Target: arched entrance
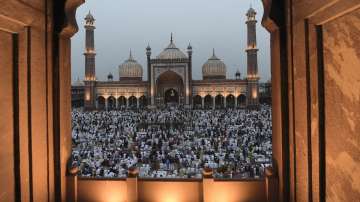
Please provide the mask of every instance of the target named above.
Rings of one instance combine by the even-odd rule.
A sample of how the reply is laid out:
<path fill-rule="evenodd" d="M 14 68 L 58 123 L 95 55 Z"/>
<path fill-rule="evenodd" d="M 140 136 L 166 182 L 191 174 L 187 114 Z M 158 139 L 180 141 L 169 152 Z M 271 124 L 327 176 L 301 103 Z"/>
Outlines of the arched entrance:
<path fill-rule="evenodd" d="M 227 96 L 226 99 L 226 107 L 229 108 L 235 108 L 235 97 L 231 94 Z"/>
<path fill-rule="evenodd" d="M 224 96 L 219 94 L 219 96 L 218 94 L 215 98 L 215 106 L 218 110 L 219 109 L 224 107 Z"/>
<path fill-rule="evenodd" d="M 97 99 L 97 109 L 104 110 L 105 108 L 105 98 L 103 96 L 99 96 Z"/>
<path fill-rule="evenodd" d="M 124 96 L 120 96 L 118 99 L 118 107 L 121 108 L 125 108 L 126 106 L 126 98 Z"/>
<path fill-rule="evenodd" d="M 201 109 L 202 107 L 202 99 L 200 95 L 197 95 L 193 97 L 193 105 L 194 109 Z"/>
<path fill-rule="evenodd" d="M 165 104 L 172 103 L 179 103 L 179 94 L 175 89 L 171 88 L 167 90 L 166 89 L 164 96 L 164 102 Z"/>
<path fill-rule="evenodd" d="M 181 76 L 174 72 L 169 70 L 160 75 L 157 80 L 156 84 L 157 84 L 155 103 L 158 105 L 169 104 L 169 103 L 178 104 L 183 104 L 184 102 L 184 84 L 183 80 Z"/>
<path fill-rule="evenodd" d="M 145 96 L 141 96 L 139 99 L 139 106 L 140 108 L 144 108 L 148 105 L 147 102 L 147 98 Z"/>
<path fill-rule="evenodd" d="M 108 110 L 112 110 L 116 109 L 116 98 L 112 96 L 111 95 L 108 99 Z"/>
<path fill-rule="evenodd" d="M 246 107 L 246 96 L 243 94 L 242 94 L 237 97 L 238 107 Z"/>
<path fill-rule="evenodd" d="M 213 106 L 213 97 L 210 95 L 206 95 L 204 99 L 204 106 L 205 104 L 204 108 L 207 109 L 211 109 Z"/>
<path fill-rule="evenodd" d="M 132 109 L 136 109 L 137 107 L 137 98 L 134 96 L 132 96 L 128 98 L 129 106 L 128 107 Z"/>

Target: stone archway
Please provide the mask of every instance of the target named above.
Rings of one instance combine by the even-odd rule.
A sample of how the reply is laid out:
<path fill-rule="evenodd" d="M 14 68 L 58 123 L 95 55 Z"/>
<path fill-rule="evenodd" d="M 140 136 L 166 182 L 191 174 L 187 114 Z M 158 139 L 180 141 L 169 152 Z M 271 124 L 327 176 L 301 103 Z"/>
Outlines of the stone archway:
<path fill-rule="evenodd" d="M 84 0 L 68 0 L 70 1 L 66 1 L 65 11 L 65 14 L 59 13 L 62 14 L 57 16 L 65 16 L 63 18 L 59 17 L 59 19 L 61 23 L 57 23 L 62 26 L 63 26 L 62 29 L 57 29 L 59 30 L 63 30 L 63 36 L 66 36 L 65 42 L 61 43 L 66 45 L 62 49 L 66 50 L 67 46 L 66 44 L 67 40 L 67 38 L 70 38 L 75 32 L 76 34 L 77 29 L 75 17 L 74 18 L 76 9 L 80 4 L 84 2 Z M 278 35 L 284 33 L 284 30 L 277 30 L 277 26 L 269 16 L 270 16 L 270 8 L 275 8 L 271 10 L 277 10 L 273 12 L 281 13 L 281 12 L 285 13 L 286 10 L 285 10 L 283 6 L 276 6 L 279 5 L 283 5 L 282 0 L 281 3 L 275 2 L 273 7 L 271 1 L 272 0 L 262 0 L 264 7 L 263 25 L 270 31 L 271 30 L 276 38 L 273 38 L 272 43 L 274 43 L 276 47 L 279 43 L 280 45 L 279 40 L 282 39 L 283 41 L 287 41 L 285 39 L 286 35 L 282 35 L 280 36 Z M 280 48 L 277 49 L 276 48 L 272 50 L 275 53 L 276 57 L 280 55 L 281 59 L 283 59 L 287 56 L 285 52 L 281 53 Z M 285 16 L 282 16 L 282 14 L 278 15 L 276 13 L 275 17 L 271 14 L 272 18 L 278 17 L 276 18 L 281 20 L 280 24 L 283 20 L 285 23 Z M 282 174 L 284 173 L 279 173 L 280 177 L 280 184 L 282 184 L 283 183 L 282 178 Z M 285 155 L 284 152 L 280 152 L 277 157 L 275 154 L 275 158 L 280 156 L 281 155 Z M 281 75 L 281 77 L 277 81 L 281 81 L 283 80 L 285 76 Z M 286 187 L 285 190 L 281 187 L 280 193 L 282 191 L 287 192 Z M 274 145 L 280 148 L 283 144 Z M 285 160 L 281 159 L 282 161 L 286 161 L 288 157 L 284 156 Z M 59 53 L 59 55 L 61 55 L 67 51 L 65 51 Z M 213 100 L 211 96 L 210 97 L 209 95 L 208 100 Z M 285 86 L 283 87 L 285 90 L 289 87 Z M 280 169 L 282 165 L 282 162 L 280 162 Z M 62 19 L 65 19 L 65 22 L 62 22 Z M 278 113 L 280 114 L 282 111 L 279 110 Z M 277 57 L 276 61 L 280 61 Z M 282 135 L 279 132 L 278 136 Z M 60 0 L 61 2 L 65 2 L 65 1 Z M 283 62 L 281 66 L 285 66 L 283 64 Z M 65 65 L 59 65 L 61 67 Z M 277 71 L 278 74 L 281 71 Z M 280 121 L 278 121 L 278 124 L 280 124 Z M 62 69 L 67 69 L 65 68 L 59 68 Z M 286 122 L 284 127 L 286 127 Z M 285 193 L 284 195 L 285 195 L 289 193 Z M 282 47 L 281 47 L 282 50 L 284 48 Z M 56 39 L 54 40 L 58 40 L 60 39 Z M 280 138 L 282 137 L 278 137 L 278 139 Z M 66 14 L 66 19 L 65 17 Z M 284 69 L 286 68 L 281 68 Z M 286 97 L 288 96 L 283 96 Z"/>
<path fill-rule="evenodd" d="M 242 94 L 241 94 L 237 97 L 237 101 L 238 107 L 242 107 L 240 108 L 246 107 L 246 95 Z"/>
<path fill-rule="evenodd" d="M 211 109 L 213 106 L 213 97 L 210 95 L 206 95 L 204 99 L 204 108 L 207 109 Z"/>
<path fill-rule="evenodd" d="M 166 90 L 164 94 L 164 100 L 165 104 L 174 103 L 179 103 L 179 94 L 175 89 L 171 88 L 167 90 Z"/>
<path fill-rule="evenodd" d="M 112 96 L 110 96 L 110 98 L 109 96 L 107 100 L 108 104 L 108 109 L 111 110 L 116 109 L 116 98 Z"/>
<path fill-rule="evenodd" d="M 125 96 L 120 96 L 118 99 L 118 108 L 125 108 L 127 104 L 127 100 L 126 100 Z"/>
<path fill-rule="evenodd" d="M 128 103 L 129 101 L 128 106 L 131 110 L 132 109 L 136 109 L 137 107 L 137 98 L 134 96 L 132 96 L 128 98 Z"/>
<path fill-rule="evenodd" d="M 224 108 L 224 96 L 220 94 L 216 96 L 215 99 L 215 106 L 217 109 Z"/>
<path fill-rule="evenodd" d="M 194 109 L 198 109 L 202 108 L 202 97 L 199 95 L 197 95 L 193 97 L 193 107 Z"/>
<path fill-rule="evenodd" d="M 181 76 L 175 72 L 170 70 L 161 74 L 158 78 L 156 82 L 156 94 L 155 99 L 157 104 L 159 105 L 166 104 L 170 102 L 174 103 L 183 104 L 185 86 L 184 88 L 184 82 Z"/>
<path fill-rule="evenodd" d="M 105 108 L 106 99 L 102 96 L 99 96 L 97 99 L 97 109 L 104 110 Z"/>
<path fill-rule="evenodd" d="M 141 96 L 139 99 L 139 106 L 140 108 L 144 108 L 148 105 L 148 101 L 146 97 L 147 96 Z"/>
<path fill-rule="evenodd" d="M 226 107 L 229 108 L 235 108 L 236 107 L 235 104 L 235 99 L 234 95 L 231 94 L 227 96 L 226 99 Z"/>

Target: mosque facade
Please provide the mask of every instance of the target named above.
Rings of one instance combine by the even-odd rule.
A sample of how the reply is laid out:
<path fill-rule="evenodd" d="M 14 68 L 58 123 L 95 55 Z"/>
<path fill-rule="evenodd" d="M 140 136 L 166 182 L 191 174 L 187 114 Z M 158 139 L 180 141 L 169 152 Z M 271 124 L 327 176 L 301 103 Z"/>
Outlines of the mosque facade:
<path fill-rule="evenodd" d="M 95 49 L 94 35 L 95 27 L 95 18 L 89 13 L 85 19 L 86 40 L 85 54 L 85 78 L 83 83 L 84 89 L 84 108 L 89 110 L 96 109 L 142 108 L 155 108 L 167 105 L 181 105 L 187 108 L 201 108 L 205 109 L 228 108 L 256 108 L 259 104 L 259 84 L 256 37 L 256 11 L 251 7 L 247 13 L 247 19 L 246 23 L 248 31 L 248 36 L 246 52 L 247 54 L 247 76 L 242 79 L 239 71 L 236 72 L 235 79 L 227 79 L 227 68 L 224 62 L 216 56 L 215 49 L 211 56 L 202 67 L 202 80 L 194 80 L 192 77 L 192 56 L 193 50 L 190 44 L 187 48 L 186 53 L 176 47 L 172 35 L 168 46 L 156 57 L 152 57 L 152 51 L 150 46 L 146 47 L 147 67 L 147 80 L 144 82 L 143 67 L 136 60 L 130 50 L 129 58 L 117 68 L 119 73 L 118 80 L 110 73 L 106 81 L 100 81 L 96 79 L 95 68 L 95 58 L 96 54 Z"/>

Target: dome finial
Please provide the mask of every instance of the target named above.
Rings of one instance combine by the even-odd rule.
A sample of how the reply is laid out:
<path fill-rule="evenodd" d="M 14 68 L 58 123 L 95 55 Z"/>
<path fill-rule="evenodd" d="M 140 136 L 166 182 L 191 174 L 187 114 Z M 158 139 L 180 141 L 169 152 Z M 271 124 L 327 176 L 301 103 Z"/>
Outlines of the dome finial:
<path fill-rule="evenodd" d="M 192 49 L 191 43 L 189 41 L 188 49 Z"/>
<path fill-rule="evenodd" d="M 215 48 L 213 48 L 213 57 L 215 57 Z"/>
<path fill-rule="evenodd" d="M 130 53 L 129 58 L 132 59 L 133 59 L 132 52 L 131 48 L 130 51 Z"/>
<path fill-rule="evenodd" d="M 173 43 L 173 33 L 171 31 L 171 38 L 170 42 Z"/>

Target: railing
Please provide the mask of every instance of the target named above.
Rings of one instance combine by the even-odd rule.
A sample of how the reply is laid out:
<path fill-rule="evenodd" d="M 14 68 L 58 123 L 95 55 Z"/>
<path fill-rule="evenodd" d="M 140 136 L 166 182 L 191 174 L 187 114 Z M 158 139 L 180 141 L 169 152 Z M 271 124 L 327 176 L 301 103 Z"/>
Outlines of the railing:
<path fill-rule="evenodd" d="M 101 178 L 77 177 L 78 171 L 77 167 L 69 170 L 67 181 L 67 201 L 85 201 L 89 202 L 94 201 L 114 201 L 135 202 L 140 201 L 144 202 L 149 201 L 154 201 L 165 202 L 169 201 L 180 202 L 184 201 L 189 202 L 196 201 L 211 202 L 225 201 L 227 202 L 236 201 L 277 202 L 278 179 L 275 173 L 271 168 L 267 168 L 265 177 L 257 179 L 243 179 L 239 180 L 233 179 L 214 179 L 212 169 L 204 169 L 202 179 L 165 179 L 159 178 L 155 179 L 138 177 L 138 169 L 130 169 L 127 178 Z"/>

